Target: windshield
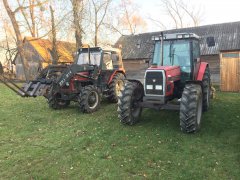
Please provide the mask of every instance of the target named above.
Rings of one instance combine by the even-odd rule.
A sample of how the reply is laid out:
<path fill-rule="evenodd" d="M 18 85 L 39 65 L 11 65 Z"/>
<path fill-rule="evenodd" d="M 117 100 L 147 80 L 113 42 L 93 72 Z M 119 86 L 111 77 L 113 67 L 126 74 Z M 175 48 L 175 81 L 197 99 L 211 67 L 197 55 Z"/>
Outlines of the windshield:
<path fill-rule="evenodd" d="M 182 71 L 189 72 L 190 72 L 191 65 L 190 62 L 190 45 L 189 41 L 181 40 L 173 41 L 164 41 L 163 50 L 163 64 L 164 66 L 171 65 L 169 66 L 175 65 L 180 66 Z M 161 65 L 161 43 L 159 40 L 157 43 L 156 41 L 153 59 L 153 64 Z"/>
<path fill-rule="evenodd" d="M 90 52 L 90 64 L 91 64 L 95 65 L 100 66 L 101 54 L 101 52 Z M 85 64 L 89 64 L 89 56 L 88 52 L 82 52 L 81 54 L 80 52 L 77 63 L 79 65 Z"/>

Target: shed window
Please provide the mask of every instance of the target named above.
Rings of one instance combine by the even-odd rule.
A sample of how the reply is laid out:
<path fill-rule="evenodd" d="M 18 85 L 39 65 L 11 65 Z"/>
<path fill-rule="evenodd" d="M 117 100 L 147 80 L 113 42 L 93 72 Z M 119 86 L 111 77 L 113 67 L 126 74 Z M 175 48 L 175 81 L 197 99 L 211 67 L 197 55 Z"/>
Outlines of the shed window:
<path fill-rule="evenodd" d="M 239 58 L 239 53 L 226 53 L 222 54 L 222 57 L 227 58 Z"/>

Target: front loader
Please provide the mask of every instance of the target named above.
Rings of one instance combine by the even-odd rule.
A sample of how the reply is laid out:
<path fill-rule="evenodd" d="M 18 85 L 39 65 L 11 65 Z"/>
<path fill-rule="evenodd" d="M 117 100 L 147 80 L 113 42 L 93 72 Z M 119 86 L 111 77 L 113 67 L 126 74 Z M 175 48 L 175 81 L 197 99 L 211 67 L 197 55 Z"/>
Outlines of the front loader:
<path fill-rule="evenodd" d="M 99 47 L 85 47 L 80 49 L 79 50 L 75 62 L 71 65 L 51 65 L 41 71 L 41 72 L 36 79 L 25 84 L 23 88 L 22 88 L 15 84 L 12 80 L 8 79 L 2 75 L 0 80 L 7 86 L 19 95 L 23 97 L 31 97 L 44 96 L 47 100 L 50 108 L 57 109 L 67 107 L 71 101 L 79 102 L 79 107 L 82 112 L 91 113 L 95 111 L 99 108 L 102 95 L 104 95 L 111 102 L 117 102 L 119 94 L 123 87 L 125 76 L 125 72 L 122 61 L 121 53 L 119 49 L 110 48 L 108 49 L 103 49 Z"/>
<path fill-rule="evenodd" d="M 139 80 L 128 80 L 120 96 L 118 104 L 118 110 L 120 121 L 122 124 L 132 125 L 138 122 L 143 108 L 153 108 L 159 110 L 164 109 L 179 110 L 180 126 L 181 130 L 186 133 L 190 133 L 199 131 L 203 112 L 208 110 L 210 101 L 211 87 L 210 70 L 208 64 L 200 59 L 200 51 L 199 38 L 195 33 L 164 34 L 162 33 L 158 36 L 154 36 L 152 40 L 155 42 L 154 49 L 154 53 L 151 66 L 146 71 L 143 85 Z M 212 41 L 207 42 L 210 47 L 215 45 L 214 39 L 208 38 Z"/>

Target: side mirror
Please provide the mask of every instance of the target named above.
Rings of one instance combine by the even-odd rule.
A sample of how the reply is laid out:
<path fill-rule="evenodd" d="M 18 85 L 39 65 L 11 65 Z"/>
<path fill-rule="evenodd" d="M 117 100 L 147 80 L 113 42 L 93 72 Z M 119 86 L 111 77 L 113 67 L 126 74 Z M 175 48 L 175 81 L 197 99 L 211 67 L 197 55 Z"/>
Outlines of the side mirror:
<path fill-rule="evenodd" d="M 207 37 L 207 39 L 206 39 L 208 47 L 212 47 L 215 46 L 215 41 L 214 37 L 210 36 L 212 37 Z"/>

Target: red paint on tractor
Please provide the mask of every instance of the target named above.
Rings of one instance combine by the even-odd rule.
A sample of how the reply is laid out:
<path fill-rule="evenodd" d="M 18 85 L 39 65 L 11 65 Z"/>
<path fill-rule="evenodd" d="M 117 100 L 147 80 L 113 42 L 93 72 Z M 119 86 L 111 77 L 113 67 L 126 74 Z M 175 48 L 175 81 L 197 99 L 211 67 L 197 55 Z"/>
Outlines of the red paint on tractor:
<path fill-rule="evenodd" d="M 78 73 L 72 78 L 71 78 L 69 86 L 70 91 L 75 91 L 76 89 L 74 85 L 74 81 L 82 81 L 80 82 L 90 80 L 87 78 L 82 77 L 79 75 L 89 76 L 89 72 L 80 72 L 82 73 Z"/>
<path fill-rule="evenodd" d="M 209 64 L 205 62 L 201 62 L 200 65 L 198 73 L 197 78 L 198 81 L 202 81 L 205 71 L 205 70 L 208 65 Z"/>
<path fill-rule="evenodd" d="M 181 70 L 180 72 L 180 67 L 178 66 L 167 66 L 167 68 L 165 70 L 166 79 L 165 94 L 166 96 L 170 96 L 173 95 L 174 87 L 174 82 L 180 80 Z"/>

